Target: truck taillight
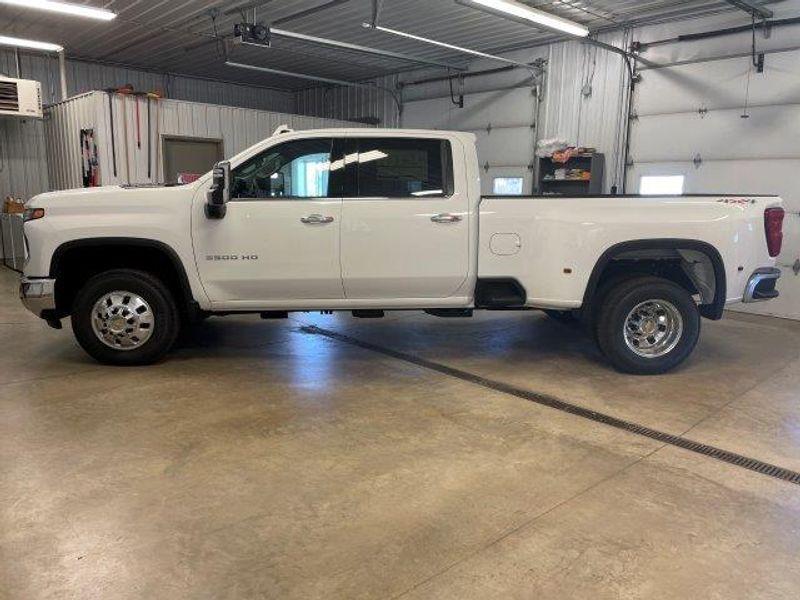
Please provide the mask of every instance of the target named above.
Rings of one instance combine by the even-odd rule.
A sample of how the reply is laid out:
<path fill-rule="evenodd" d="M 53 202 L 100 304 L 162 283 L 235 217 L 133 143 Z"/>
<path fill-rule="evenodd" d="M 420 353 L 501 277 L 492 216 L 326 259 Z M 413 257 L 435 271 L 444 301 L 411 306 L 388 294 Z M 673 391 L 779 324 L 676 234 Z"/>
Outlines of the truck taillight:
<path fill-rule="evenodd" d="M 783 208 L 766 208 L 764 217 L 765 221 L 765 230 L 768 249 L 770 257 L 777 257 L 781 252 L 783 237 L 783 232 L 782 228 L 785 212 Z"/>

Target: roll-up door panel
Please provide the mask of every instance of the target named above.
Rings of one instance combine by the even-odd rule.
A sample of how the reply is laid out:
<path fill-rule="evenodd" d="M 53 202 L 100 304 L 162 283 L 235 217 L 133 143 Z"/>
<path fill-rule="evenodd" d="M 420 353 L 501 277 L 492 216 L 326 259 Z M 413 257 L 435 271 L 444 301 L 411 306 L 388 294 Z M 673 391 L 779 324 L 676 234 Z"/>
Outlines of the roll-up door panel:
<path fill-rule="evenodd" d="M 757 106 L 800 103 L 800 71 L 797 67 L 800 62 L 800 51 L 794 51 L 767 55 L 765 62 L 765 71 L 760 74 L 753 71 L 749 57 L 670 67 L 661 69 L 645 70 L 642 75 L 642 83 L 638 86 L 636 96 L 636 109 L 640 116 L 678 112 L 697 113 L 702 107 L 709 110 L 734 108 L 738 109 L 744 105 L 748 74 L 750 78 L 749 105 Z"/>
<path fill-rule="evenodd" d="M 491 133 L 476 131 L 479 163 L 482 167 L 486 162 L 494 166 L 500 166 L 525 167 L 531 163 L 533 154 L 533 142 L 531 128 L 515 128 L 491 132 Z"/>
<path fill-rule="evenodd" d="M 634 162 L 665 162 L 691 160 L 697 153 L 705 160 L 720 160 L 766 158 L 796 158 L 800 156 L 800 148 L 797 141 L 800 137 L 800 105 L 756 107 L 749 109 L 750 118 L 741 119 L 742 109 L 709 111 L 705 116 L 695 113 L 683 113 L 640 117 L 633 128 L 631 155 Z"/>

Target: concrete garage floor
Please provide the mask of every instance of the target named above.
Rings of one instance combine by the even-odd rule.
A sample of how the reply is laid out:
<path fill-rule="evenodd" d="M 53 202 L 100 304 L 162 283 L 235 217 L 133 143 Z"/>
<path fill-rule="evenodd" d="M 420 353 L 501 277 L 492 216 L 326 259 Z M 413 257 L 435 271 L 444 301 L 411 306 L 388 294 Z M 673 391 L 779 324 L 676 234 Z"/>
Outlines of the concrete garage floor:
<path fill-rule="evenodd" d="M 68 331 L 55 332 L 24 311 L 16 299 L 16 276 L 0 269 L 0 599 L 73 598 L 722 598 L 796 598 L 800 582 L 800 486 L 560 411 L 346 342 L 301 330 L 307 323 L 529 390 L 791 469 L 800 471 L 800 324 L 757 317 L 731 317 L 719 323 L 705 322 L 701 344 L 690 361 L 674 374 L 652 378 L 625 377 L 608 368 L 587 338 L 536 313 L 492 313 L 470 320 L 445 320 L 413 313 L 392 314 L 382 321 L 359 321 L 346 316 L 301 315 L 287 321 L 267 322 L 250 317 L 211 319 L 165 362 L 151 368 L 109 368 L 96 365 L 79 350 Z"/>

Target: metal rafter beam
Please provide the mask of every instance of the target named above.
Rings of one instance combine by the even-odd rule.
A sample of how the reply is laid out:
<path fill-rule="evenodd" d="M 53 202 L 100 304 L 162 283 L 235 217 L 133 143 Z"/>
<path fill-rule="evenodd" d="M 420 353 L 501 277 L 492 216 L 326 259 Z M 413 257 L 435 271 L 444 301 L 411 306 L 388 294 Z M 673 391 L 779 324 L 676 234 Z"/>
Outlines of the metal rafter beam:
<path fill-rule="evenodd" d="M 231 67 L 261 72 L 286 77 L 302 79 L 332 85 L 350 87 L 364 88 L 383 91 L 391 96 L 396 104 L 399 112 L 402 112 L 402 101 L 398 94 L 390 88 L 376 84 L 345 80 L 336 79 L 303 73 L 293 72 L 255 65 L 242 63 L 226 60 L 225 65 Z"/>
<path fill-rule="evenodd" d="M 226 15 L 230 15 L 237 14 L 241 12 L 253 9 L 257 9 L 263 6 L 272 2 L 274 0 L 259 0 L 250 2 L 228 9 L 223 13 Z"/>
<path fill-rule="evenodd" d="M 727 3 L 748 13 L 759 17 L 762 19 L 771 19 L 774 15 L 773 11 L 765 7 L 759 2 L 755 0 L 726 0 Z"/>
<path fill-rule="evenodd" d="M 280 25 L 293 20 L 298 19 L 321 12 L 330 8 L 333 8 L 346 3 L 351 0 L 330 0 L 323 4 L 312 7 L 271 21 L 271 25 Z"/>

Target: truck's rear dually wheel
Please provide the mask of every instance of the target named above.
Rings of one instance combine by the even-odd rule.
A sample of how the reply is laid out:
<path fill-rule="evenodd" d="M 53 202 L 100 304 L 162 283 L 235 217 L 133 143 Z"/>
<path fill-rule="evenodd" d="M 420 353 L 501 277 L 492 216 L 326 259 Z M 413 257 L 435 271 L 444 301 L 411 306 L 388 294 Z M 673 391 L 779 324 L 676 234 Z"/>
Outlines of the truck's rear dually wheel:
<path fill-rule="evenodd" d="M 623 280 L 605 294 L 599 307 L 595 324 L 597 341 L 601 349 L 615 367 L 624 372 L 636 374 L 657 374 L 666 372 L 681 363 L 691 354 L 698 340 L 700 329 L 700 315 L 697 305 L 689 292 L 675 283 L 658 277 L 644 276 Z"/>
<path fill-rule="evenodd" d="M 156 361 L 169 351 L 176 339 L 180 325 L 179 313 L 170 291 L 159 279 L 146 272 L 127 269 L 118 269 L 101 273 L 89 279 L 76 295 L 72 312 L 72 327 L 79 344 L 95 359 L 106 364 L 127 365 L 149 364 Z"/>

